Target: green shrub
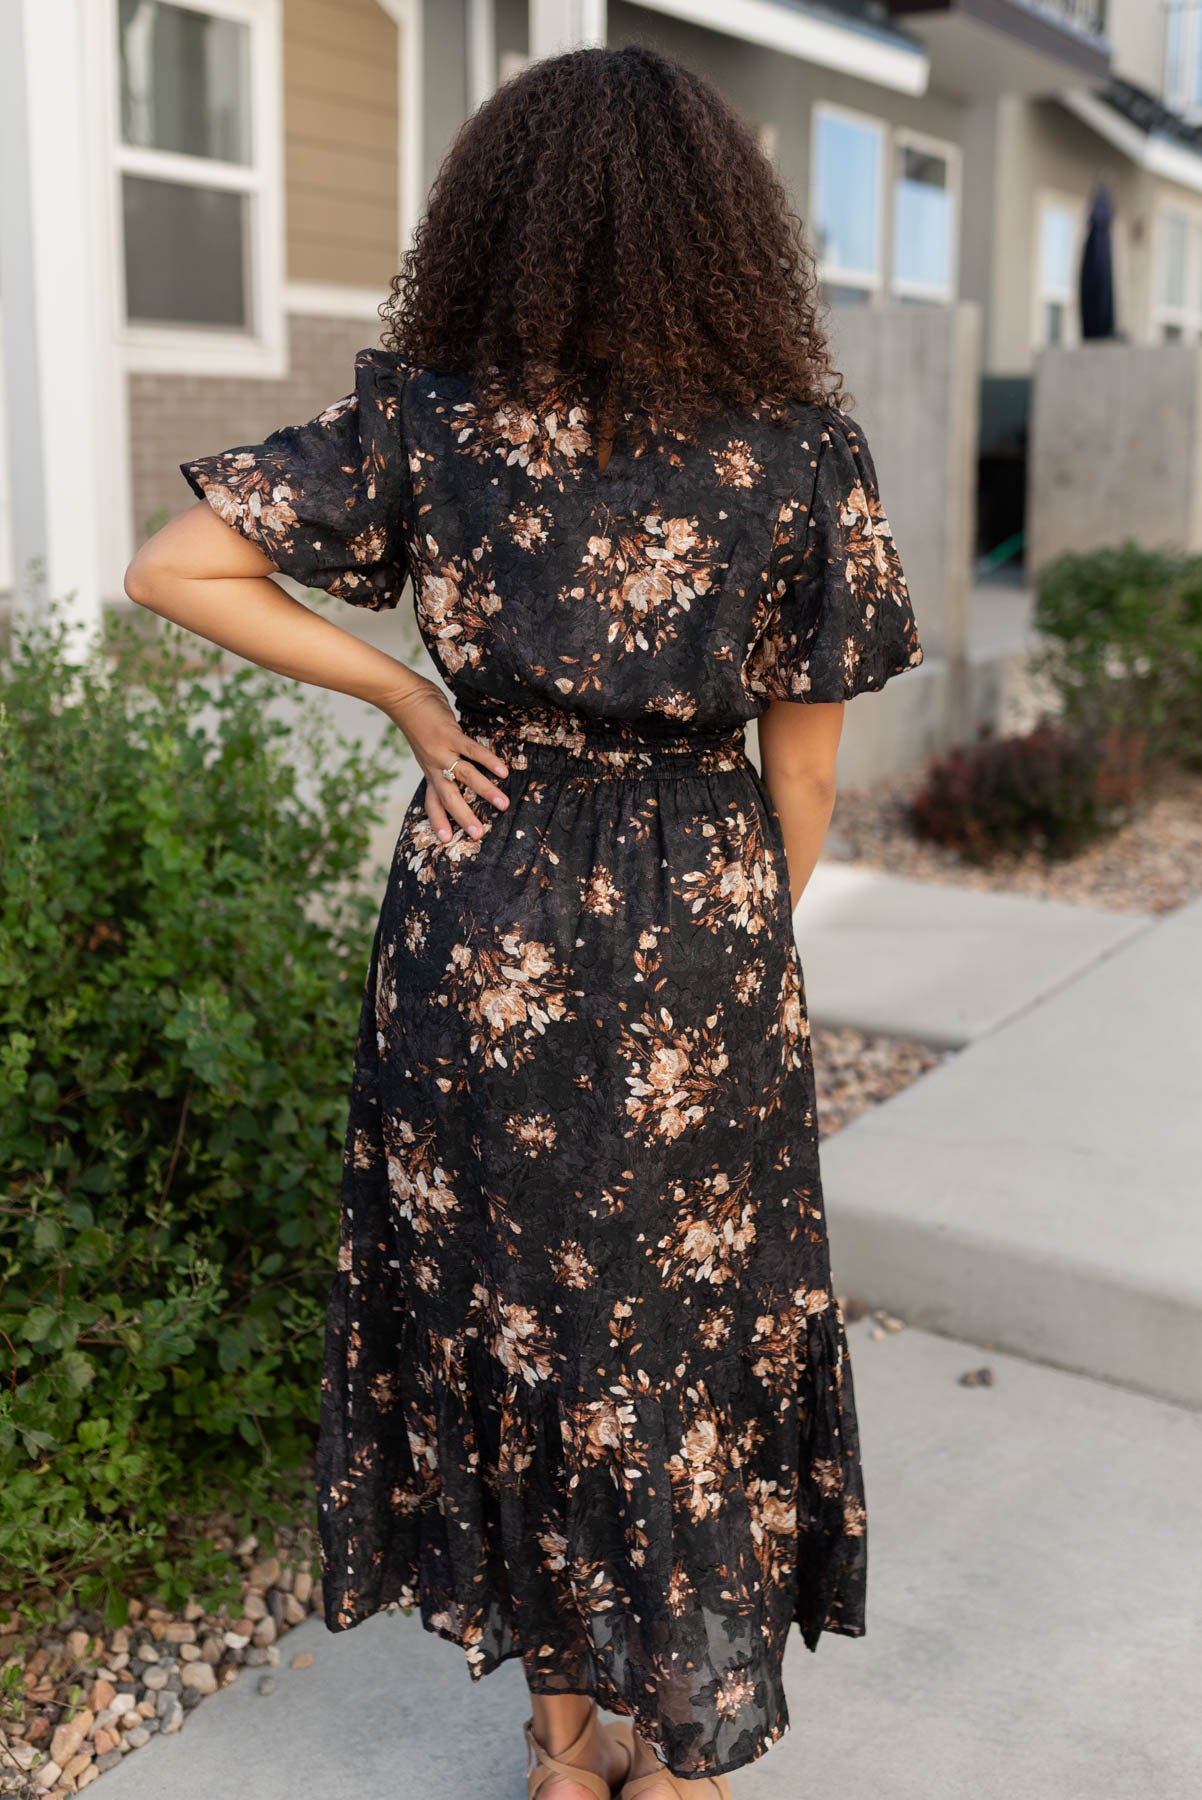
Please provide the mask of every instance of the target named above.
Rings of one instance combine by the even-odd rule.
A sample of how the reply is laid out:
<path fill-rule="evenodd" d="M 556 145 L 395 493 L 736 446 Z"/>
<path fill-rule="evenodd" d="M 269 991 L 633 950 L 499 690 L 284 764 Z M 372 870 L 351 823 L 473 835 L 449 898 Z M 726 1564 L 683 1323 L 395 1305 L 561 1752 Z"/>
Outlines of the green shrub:
<path fill-rule="evenodd" d="M 1049 861 L 1072 856 L 1128 818 L 1141 781 L 1140 739 L 1121 742 L 1114 733 L 1101 740 L 1089 733 L 1045 721 L 1028 733 L 998 738 L 986 727 L 970 747 L 958 747 L 929 763 L 923 788 L 910 803 L 909 822 L 917 835 L 953 849 L 972 862 L 986 863 L 998 857 L 1035 851 Z"/>
<path fill-rule="evenodd" d="M 1146 550 L 1131 543 L 1085 555 L 1067 554 L 1050 563 L 1039 575 L 1034 623 L 1049 641 L 1036 656 L 1034 665 L 1054 683 L 1065 721 L 1096 732 L 1114 731 L 1122 739 L 1146 732 L 1146 754 L 1150 764 L 1168 760 L 1202 768 L 1202 559 Z"/>
<path fill-rule="evenodd" d="M 394 733 L 372 754 L 337 738 L 312 705 L 295 687 L 251 669 L 216 677 L 217 653 L 173 629 L 149 640 L 128 629 L 83 659 L 57 616 L 19 635 L 0 677 L 0 1591 L 27 1615 L 81 1603 L 122 1621 L 122 1589 L 135 1581 L 173 1604 L 215 1580 L 221 1563 L 193 1525 L 220 1505 L 259 1526 L 303 1494 L 318 1404 L 323 1307 L 336 1256 L 339 1171 L 355 1033 L 376 903 L 357 880 L 400 742 Z"/>

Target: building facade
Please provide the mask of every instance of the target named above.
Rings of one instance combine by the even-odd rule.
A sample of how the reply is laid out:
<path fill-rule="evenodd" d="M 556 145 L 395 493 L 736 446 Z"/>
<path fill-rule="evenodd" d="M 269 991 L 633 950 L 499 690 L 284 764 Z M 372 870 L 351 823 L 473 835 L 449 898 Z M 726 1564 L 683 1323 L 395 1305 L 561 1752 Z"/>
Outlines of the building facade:
<path fill-rule="evenodd" d="M 1048 344 L 1071 344 L 1077 334 L 1076 275 L 1089 207 L 1101 181 L 1114 202 L 1118 329 L 1135 344 L 1202 339 L 1202 8 L 1186 0 L 592 0 L 11 0 L 0 12 L 0 150 L 5 202 L 0 225 L 0 586 L 23 605 L 49 590 L 89 619 L 121 595 L 121 574 L 139 541 L 188 500 L 178 461 L 309 416 L 348 388 L 353 351 L 379 339 L 379 311 L 441 159 L 464 117 L 525 60 L 577 43 L 649 42 L 681 57 L 716 83 L 757 132 L 811 232 L 831 313 L 836 349 L 897 506 L 894 527 L 920 574 L 930 680 L 944 682 L 915 752 L 963 732 L 989 703 L 969 672 L 978 449 Z M 906 420 L 931 415 L 931 441 L 953 451 L 914 471 Z"/>

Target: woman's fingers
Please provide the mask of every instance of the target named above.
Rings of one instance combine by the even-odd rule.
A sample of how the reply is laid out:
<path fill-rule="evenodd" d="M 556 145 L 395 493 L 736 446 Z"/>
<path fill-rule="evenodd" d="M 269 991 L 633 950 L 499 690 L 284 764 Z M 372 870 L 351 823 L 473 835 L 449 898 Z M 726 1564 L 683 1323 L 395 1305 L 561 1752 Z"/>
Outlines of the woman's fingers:
<path fill-rule="evenodd" d="M 456 768 L 454 779 L 465 783 L 477 794 L 489 801 L 500 810 L 504 810 L 509 804 L 508 798 L 501 790 L 497 788 L 489 776 L 479 769 L 471 762 L 461 760 Z"/>
<path fill-rule="evenodd" d="M 458 753 L 469 756 L 476 762 L 489 769 L 497 776 L 504 778 L 509 772 L 506 763 L 490 747 L 472 738 L 465 733 L 459 732 Z"/>
<path fill-rule="evenodd" d="M 453 822 L 463 826 L 473 838 L 479 838 L 487 827 L 480 821 L 463 791 L 465 787 L 502 811 L 509 805 L 508 798 L 495 784 L 486 769 L 501 777 L 508 775 L 506 763 L 488 747 L 456 729 L 450 749 L 427 774 L 426 812 L 435 832 L 443 842 L 451 836 Z M 455 773 L 449 779 L 442 771 L 453 764 Z"/>
<path fill-rule="evenodd" d="M 428 787 L 432 781 L 437 795 L 450 819 L 462 825 L 472 837 L 480 837 L 485 827 L 477 817 L 457 782 L 439 774 L 432 778 L 428 778 Z"/>

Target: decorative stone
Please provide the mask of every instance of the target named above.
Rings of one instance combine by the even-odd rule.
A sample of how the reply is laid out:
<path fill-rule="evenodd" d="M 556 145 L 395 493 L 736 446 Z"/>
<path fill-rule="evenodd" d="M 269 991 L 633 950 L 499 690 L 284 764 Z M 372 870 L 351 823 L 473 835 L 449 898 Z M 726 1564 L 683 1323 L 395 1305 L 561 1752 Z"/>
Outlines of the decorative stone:
<path fill-rule="evenodd" d="M 286 1594 L 284 1601 L 284 1616 L 287 1623 L 294 1625 L 302 1623 L 307 1616 L 307 1609 L 291 1594 Z"/>
<path fill-rule="evenodd" d="M 192 1643 L 181 1644 L 179 1651 L 180 1658 L 184 1663 L 202 1660 L 202 1652 L 199 1645 Z"/>
<path fill-rule="evenodd" d="M 93 1739 L 94 1753 L 99 1756 L 116 1747 L 119 1741 L 119 1735 L 114 1731 L 105 1728 L 94 1731 Z"/>
<path fill-rule="evenodd" d="M 195 1642 L 197 1634 L 195 1625 L 190 1622 L 173 1622 L 166 1627 L 165 1641 L 172 1644 L 180 1645 Z"/>
<path fill-rule="evenodd" d="M 82 1630 L 75 1630 L 68 1633 L 66 1641 L 66 1650 L 74 1662 L 81 1662 L 87 1660 L 93 1641 L 89 1633 Z"/>
<path fill-rule="evenodd" d="M 144 1726 L 139 1725 L 125 1734 L 125 1742 L 133 1749 L 141 1748 L 149 1741 L 151 1734 Z"/>
<path fill-rule="evenodd" d="M 278 1633 L 277 1623 L 273 1617 L 269 1616 L 257 1622 L 253 1636 L 253 1642 L 258 1648 L 274 1643 Z"/>
<path fill-rule="evenodd" d="M 186 1621 L 194 1623 L 204 1617 L 204 1609 L 198 1601 L 191 1599 L 185 1605 L 183 1609 L 183 1617 Z"/>
<path fill-rule="evenodd" d="M 130 1644 L 130 1633 L 128 1627 L 123 1626 L 113 1632 L 110 1639 L 110 1649 L 112 1653 L 128 1655 Z"/>
<path fill-rule="evenodd" d="M 36 1771 L 34 1778 L 35 1785 L 39 1791 L 46 1792 L 53 1788 L 62 1774 L 61 1766 L 56 1761 L 49 1761 Z"/>
<path fill-rule="evenodd" d="M 306 1669 L 312 1667 L 315 1659 L 312 1652 L 299 1652 L 291 1658 L 290 1667 L 297 1669 Z"/>
<path fill-rule="evenodd" d="M 244 1634 L 236 1630 L 228 1630 L 223 1635 L 223 1643 L 226 1648 L 235 1651 L 244 1650 L 251 1641 L 251 1634 Z"/>
<path fill-rule="evenodd" d="M 96 1759 L 95 1767 L 99 1773 L 107 1772 L 121 1762 L 122 1754 L 119 1748 L 114 1748 Z"/>
<path fill-rule="evenodd" d="M 312 1573 L 307 1569 L 302 1569 L 296 1573 L 293 1588 L 293 1592 L 296 1599 L 302 1606 L 307 1607 L 313 1590 L 314 1580 Z"/>
<path fill-rule="evenodd" d="M 182 1682 L 185 1687 L 189 1687 L 202 1694 L 213 1693 L 217 1687 L 217 1679 L 213 1666 L 204 1660 L 184 1666 L 182 1673 Z"/>
<path fill-rule="evenodd" d="M 184 1712 L 181 1702 L 172 1696 L 172 1711 L 161 1720 L 161 1731 L 164 1736 L 172 1734 L 180 1729 L 184 1720 Z"/>
<path fill-rule="evenodd" d="M 267 1616 L 267 1605 L 262 1595 L 254 1590 L 248 1590 L 243 1597 L 242 1611 L 244 1617 L 253 1623 Z"/>
<path fill-rule="evenodd" d="M 76 1780 L 76 1792 L 80 1791 L 100 1777 L 101 1769 L 94 1763 Z"/>
<path fill-rule="evenodd" d="M 269 1674 L 261 1675 L 257 1684 L 257 1692 L 262 1695 L 272 1695 L 278 1690 L 278 1681 L 276 1677 Z"/>
<path fill-rule="evenodd" d="M 91 1750 L 80 1750 L 65 1763 L 63 1770 L 63 1775 L 68 1778 L 74 1779 L 92 1762 L 93 1754 Z"/>
<path fill-rule="evenodd" d="M 84 1708 L 72 1718 L 59 1724 L 54 1733 L 50 1748 L 50 1757 L 61 1769 L 79 1749 L 93 1727 L 94 1715 L 91 1710 Z"/>
<path fill-rule="evenodd" d="M 250 1587 L 263 1591 L 271 1588 L 278 1582 L 281 1571 L 281 1567 L 278 1557 L 272 1556 L 253 1564 L 248 1573 Z"/>
<path fill-rule="evenodd" d="M 166 1688 L 169 1679 L 167 1671 L 158 1667 L 147 1668 L 144 1677 L 144 1684 L 148 1690 L 155 1692 Z"/>
<path fill-rule="evenodd" d="M 99 1713 L 112 1705 L 116 1697 L 116 1687 L 109 1681 L 99 1677 L 92 1685 L 89 1697 L 89 1703 L 95 1712 Z"/>

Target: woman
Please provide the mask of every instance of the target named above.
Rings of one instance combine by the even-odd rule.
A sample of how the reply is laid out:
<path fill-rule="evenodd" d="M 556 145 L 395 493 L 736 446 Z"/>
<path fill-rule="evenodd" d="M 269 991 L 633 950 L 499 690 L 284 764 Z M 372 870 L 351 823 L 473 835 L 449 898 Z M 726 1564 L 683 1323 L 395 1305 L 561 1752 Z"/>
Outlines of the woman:
<path fill-rule="evenodd" d="M 329 1300 L 317 1473 L 326 1623 L 338 1632 L 395 1603 L 419 1609 L 426 1628 L 463 1646 L 474 1678 L 519 1655 L 532 1694 L 529 1787 L 549 1800 L 729 1792 L 723 1774 L 760 1756 L 788 1727 L 780 1664 L 794 1621 L 812 1651 L 823 1631 L 863 1634 L 866 1549 L 863 1485 L 847 1345 L 828 1265 L 810 1043 L 791 916 L 828 829 L 843 703 L 923 659 L 864 437 L 838 404 L 799 223 L 755 141 L 712 88 L 664 55 L 587 49 L 535 63 L 499 90 L 460 131 L 393 291 L 386 348 L 356 357 L 354 390 L 309 423 L 182 466 L 200 502 L 146 544 L 127 574 L 132 598 L 265 667 L 373 702 L 406 736 L 424 775 L 402 825 L 364 993 L 346 1145 L 341 1252 Z M 422 636 L 452 695 L 284 594 L 274 570 L 367 608 L 394 607 L 411 578 Z M 743 753 L 744 726 L 758 717 L 762 777 Z M 623 1719 L 600 1728 L 598 1701 Z"/>

